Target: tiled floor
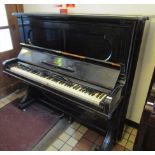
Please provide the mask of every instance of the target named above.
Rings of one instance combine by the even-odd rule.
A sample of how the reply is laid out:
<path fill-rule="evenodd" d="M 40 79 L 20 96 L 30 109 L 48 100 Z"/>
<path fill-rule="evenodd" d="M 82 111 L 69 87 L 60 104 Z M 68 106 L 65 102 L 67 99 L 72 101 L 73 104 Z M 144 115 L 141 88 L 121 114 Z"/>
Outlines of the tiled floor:
<path fill-rule="evenodd" d="M 45 150 L 50 151 L 54 151 L 58 150 L 69 151 L 71 150 L 76 151 L 83 151 L 92 150 L 101 144 L 104 137 L 95 132 L 76 122 L 73 122 L 55 141 L 51 143 L 47 149 Z M 120 141 L 114 146 L 113 151 L 125 151 L 125 150 L 129 151 L 133 149 L 133 146 L 137 130 L 131 127 L 127 126 L 125 126 L 123 137 L 121 141 Z"/>
<path fill-rule="evenodd" d="M 25 93 L 25 91 L 20 91 L 18 90 L 14 92 L 7 96 L 7 97 L 0 99 L 0 108 L 4 107 L 4 106 L 13 101 L 16 99 L 21 98 Z"/>
<path fill-rule="evenodd" d="M 68 128 L 55 139 L 46 149 L 46 151 L 59 151 L 57 150 L 64 151 L 72 151 L 70 150 L 77 151 L 81 151 L 94 150 L 96 146 L 99 146 L 102 142 L 103 138 L 104 137 L 95 132 L 76 122 L 73 122 Z M 113 151 L 129 151 L 133 149 L 133 146 L 137 132 L 137 129 L 133 128 L 129 126 L 125 126 L 122 140 L 120 141 L 114 146 Z M 4 107 L 6 105 L 12 101 L 23 96 L 25 92 L 24 91 L 20 92 L 21 91 L 17 91 L 2 99 L 0 99 L 0 108 Z"/>

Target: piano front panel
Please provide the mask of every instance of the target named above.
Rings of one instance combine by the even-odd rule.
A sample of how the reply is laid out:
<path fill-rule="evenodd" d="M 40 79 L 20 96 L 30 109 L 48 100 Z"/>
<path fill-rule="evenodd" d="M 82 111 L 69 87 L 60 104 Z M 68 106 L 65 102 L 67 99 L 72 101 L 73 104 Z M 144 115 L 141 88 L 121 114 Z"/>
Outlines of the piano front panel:
<path fill-rule="evenodd" d="M 29 30 L 31 30 L 31 41 L 34 45 L 52 49 L 70 52 L 71 53 L 89 57 L 94 58 L 101 60 L 105 59 L 112 53 L 110 60 L 117 63 L 127 64 L 130 53 L 130 48 L 132 41 L 132 34 L 134 33 L 135 25 L 137 18 L 127 18 L 123 17 L 117 18 L 113 17 L 109 18 L 98 16 L 100 17 L 82 16 L 73 16 L 75 17 L 69 16 L 54 15 L 49 17 L 40 16 L 30 16 L 29 19 L 25 16 L 21 19 L 24 20 L 29 21 Z M 26 32 L 27 30 L 24 24 L 25 30 Z M 24 31 L 24 36 L 26 37 L 25 32 Z"/>

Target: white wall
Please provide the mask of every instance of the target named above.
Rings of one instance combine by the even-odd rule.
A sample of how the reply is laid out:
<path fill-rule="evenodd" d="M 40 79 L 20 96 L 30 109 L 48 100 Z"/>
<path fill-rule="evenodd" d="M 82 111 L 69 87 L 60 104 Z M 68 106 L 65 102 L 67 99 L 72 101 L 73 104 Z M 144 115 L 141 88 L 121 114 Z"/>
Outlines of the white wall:
<path fill-rule="evenodd" d="M 75 8 L 73 8 L 69 9 L 69 13 L 78 13 L 103 14 L 129 14 L 146 15 L 155 15 L 155 5 L 147 4 L 149 5 L 136 4 L 138 5 L 133 4 L 135 5 L 119 4 L 77 4 Z M 54 5 L 52 4 L 40 5 L 42 4 L 34 4 L 28 5 L 30 4 L 25 4 L 24 7 L 24 11 L 27 12 L 46 12 L 57 13 L 59 12 L 58 8 L 54 7 Z"/>
<path fill-rule="evenodd" d="M 153 68 L 155 65 L 155 21 L 152 21 L 150 25 L 148 25 L 149 29 L 149 31 L 145 33 L 147 35 L 146 36 L 143 40 L 143 45 L 141 49 L 141 52 L 139 57 L 137 69 L 131 96 L 127 115 L 127 118 L 136 122 L 139 123 L 143 109 L 144 106 L 147 93 L 150 82 L 151 76 L 152 76 Z M 71 9 L 69 9 L 69 13 L 75 13 L 79 14 L 83 13 L 94 14 L 119 14 L 138 15 L 155 15 L 155 5 L 125 5 L 116 4 L 118 5 L 102 4 L 98 4 L 94 5 L 90 4 L 77 4 L 75 8 Z M 48 5 L 24 5 L 24 11 L 27 12 L 42 12 L 55 13 L 59 13 L 59 9 L 54 7 L 54 5 L 50 4 Z"/>
<path fill-rule="evenodd" d="M 153 70 L 155 66 L 155 19 L 154 19 L 149 23 L 148 28 L 144 34 L 145 38 L 144 36 L 143 39 L 140 53 L 136 72 L 133 86 L 128 109 L 127 118 L 128 118 L 138 123 L 140 120 L 143 109 L 147 95 L 149 86 L 150 85 L 150 81 L 152 77 Z"/>

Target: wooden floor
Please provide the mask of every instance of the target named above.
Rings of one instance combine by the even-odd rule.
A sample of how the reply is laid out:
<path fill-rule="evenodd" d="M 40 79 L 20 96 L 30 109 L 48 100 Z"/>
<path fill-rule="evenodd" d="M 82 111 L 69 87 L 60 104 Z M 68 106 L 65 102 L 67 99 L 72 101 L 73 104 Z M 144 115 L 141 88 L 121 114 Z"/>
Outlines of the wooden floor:
<path fill-rule="evenodd" d="M 77 151 L 83 151 L 94 150 L 95 147 L 101 144 L 103 138 L 104 137 L 95 132 L 76 122 L 73 122 L 70 126 L 57 137 L 45 150 L 46 151 L 72 151 L 70 150 Z M 133 150 L 133 147 L 135 139 L 137 133 L 137 129 L 133 128 L 129 126 L 125 126 L 122 140 L 120 141 L 114 146 L 113 150 L 116 151 L 129 151 Z M 0 99 L 0 108 L 2 108 L 9 103 L 18 98 L 21 98 L 25 93 L 24 91 L 20 91 L 18 90 L 4 98 Z"/>

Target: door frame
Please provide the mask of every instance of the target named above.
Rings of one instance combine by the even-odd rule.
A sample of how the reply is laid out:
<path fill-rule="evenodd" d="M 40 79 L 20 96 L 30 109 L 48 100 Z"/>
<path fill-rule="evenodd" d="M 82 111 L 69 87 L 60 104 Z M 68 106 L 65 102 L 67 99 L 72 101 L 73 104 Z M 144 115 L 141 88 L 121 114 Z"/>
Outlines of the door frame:
<path fill-rule="evenodd" d="M 1 52 L 0 53 L 0 98 L 1 98 L 9 94 L 15 90 L 17 89 L 17 85 L 19 84 L 19 81 L 15 79 L 9 77 L 2 72 L 3 70 L 2 62 L 7 59 L 14 58 L 12 57 L 17 57 L 18 54 L 20 50 L 20 37 L 19 33 L 18 24 L 16 17 L 11 15 L 14 12 L 23 12 L 23 5 L 21 4 L 5 4 L 6 12 L 8 20 L 8 26 L 6 26 L 0 27 L 0 29 L 4 29 L 9 28 L 11 36 L 12 41 L 13 49 L 7 51 Z"/>

